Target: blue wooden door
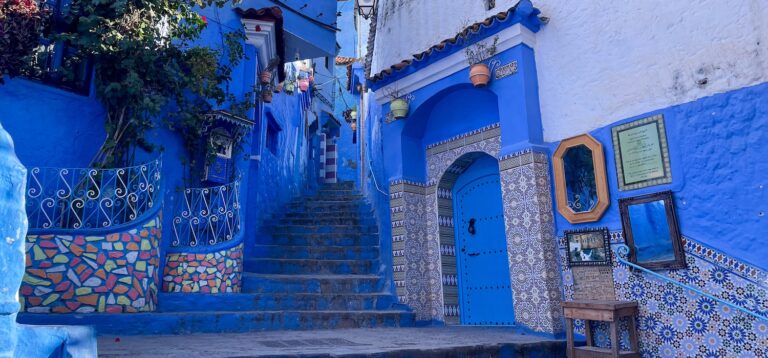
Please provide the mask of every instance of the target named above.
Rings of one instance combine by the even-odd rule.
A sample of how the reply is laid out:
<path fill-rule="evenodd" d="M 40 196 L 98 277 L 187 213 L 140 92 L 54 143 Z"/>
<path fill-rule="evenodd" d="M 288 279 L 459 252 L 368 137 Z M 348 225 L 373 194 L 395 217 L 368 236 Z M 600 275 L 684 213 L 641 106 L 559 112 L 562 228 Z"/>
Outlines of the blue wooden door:
<path fill-rule="evenodd" d="M 502 201 L 498 163 L 493 157 L 480 157 L 457 180 L 453 192 L 458 267 L 461 316 L 461 323 L 467 325 L 514 325 L 514 311 L 506 244 Z"/>

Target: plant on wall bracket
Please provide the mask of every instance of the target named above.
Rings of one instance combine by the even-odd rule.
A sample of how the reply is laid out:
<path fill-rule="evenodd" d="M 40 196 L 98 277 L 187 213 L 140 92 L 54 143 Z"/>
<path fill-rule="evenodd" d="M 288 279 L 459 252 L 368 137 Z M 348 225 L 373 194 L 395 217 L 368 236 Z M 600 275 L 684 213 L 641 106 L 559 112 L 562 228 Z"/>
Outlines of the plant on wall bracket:
<path fill-rule="evenodd" d="M 412 94 L 403 92 L 395 86 L 395 87 L 385 90 L 385 97 L 390 98 L 390 111 L 387 116 L 388 116 L 387 121 L 390 122 L 395 120 L 404 118 L 408 116 L 410 102 L 414 99 Z"/>
<path fill-rule="evenodd" d="M 465 53 L 468 64 L 470 67 L 470 80 L 475 87 L 485 87 L 489 83 L 491 70 L 489 66 L 483 62 L 496 55 L 499 37 L 495 36 L 490 44 L 485 41 L 478 41 L 470 45 L 465 48 Z"/>

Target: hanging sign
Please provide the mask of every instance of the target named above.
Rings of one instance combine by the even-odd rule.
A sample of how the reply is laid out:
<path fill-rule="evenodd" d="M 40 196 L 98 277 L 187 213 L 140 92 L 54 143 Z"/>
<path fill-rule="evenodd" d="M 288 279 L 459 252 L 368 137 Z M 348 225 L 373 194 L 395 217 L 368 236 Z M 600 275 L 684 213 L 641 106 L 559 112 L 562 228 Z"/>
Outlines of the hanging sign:
<path fill-rule="evenodd" d="M 517 61 L 514 61 L 507 64 L 501 66 L 496 69 L 495 74 L 495 79 L 501 79 L 512 75 L 516 73 L 517 73 L 518 68 Z"/>

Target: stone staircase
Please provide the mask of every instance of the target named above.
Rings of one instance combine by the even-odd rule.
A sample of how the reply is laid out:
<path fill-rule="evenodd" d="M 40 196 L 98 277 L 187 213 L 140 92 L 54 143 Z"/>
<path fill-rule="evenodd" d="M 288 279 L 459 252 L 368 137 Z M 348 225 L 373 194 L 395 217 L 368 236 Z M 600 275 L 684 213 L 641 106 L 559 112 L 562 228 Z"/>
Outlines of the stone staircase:
<path fill-rule="evenodd" d="M 158 312 L 126 314 L 47 315 L 25 314 L 24 321 L 35 324 L 63 323 L 95 326 L 99 335 L 137 335 L 236 332 L 275 330 L 293 330 L 413 326 L 414 316 L 405 306 L 398 304 L 395 295 L 385 292 L 387 287 L 379 257 L 379 234 L 371 209 L 350 183 L 326 184 L 314 196 L 297 198 L 265 222 L 249 257 L 245 257 L 241 293 L 207 294 L 159 293 Z"/>

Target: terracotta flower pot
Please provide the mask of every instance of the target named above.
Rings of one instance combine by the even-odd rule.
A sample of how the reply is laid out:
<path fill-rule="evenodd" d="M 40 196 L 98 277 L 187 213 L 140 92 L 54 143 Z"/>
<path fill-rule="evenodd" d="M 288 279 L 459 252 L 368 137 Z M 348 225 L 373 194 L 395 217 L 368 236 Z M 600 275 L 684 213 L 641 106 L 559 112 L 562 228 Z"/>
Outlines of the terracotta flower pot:
<path fill-rule="evenodd" d="M 357 126 L 356 122 L 352 122 L 351 124 L 351 128 L 354 132 L 355 130 L 356 132 Z"/>
<path fill-rule="evenodd" d="M 486 87 L 490 80 L 490 68 L 485 64 L 480 63 L 470 66 L 470 80 L 475 87 Z"/>
<path fill-rule="evenodd" d="M 268 71 L 262 71 L 260 74 L 260 81 L 265 84 L 270 83 L 272 79 L 272 72 Z"/>
<path fill-rule="evenodd" d="M 282 92 L 284 88 L 284 84 L 283 83 L 279 83 L 275 88 L 274 92 L 276 93 L 280 93 Z"/>
<path fill-rule="evenodd" d="M 409 109 L 409 103 L 402 99 L 394 99 L 390 104 L 390 110 L 395 118 L 399 119 L 407 117 Z"/>
<path fill-rule="evenodd" d="M 272 101 L 273 95 L 272 91 L 266 90 L 261 93 L 261 97 L 263 102 L 267 103 L 271 103 Z"/>
<path fill-rule="evenodd" d="M 309 88 L 309 80 L 307 79 L 300 79 L 299 82 L 299 86 L 300 90 L 306 92 Z"/>

